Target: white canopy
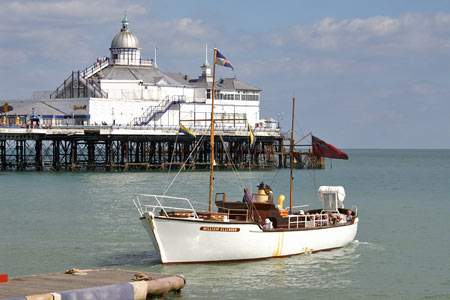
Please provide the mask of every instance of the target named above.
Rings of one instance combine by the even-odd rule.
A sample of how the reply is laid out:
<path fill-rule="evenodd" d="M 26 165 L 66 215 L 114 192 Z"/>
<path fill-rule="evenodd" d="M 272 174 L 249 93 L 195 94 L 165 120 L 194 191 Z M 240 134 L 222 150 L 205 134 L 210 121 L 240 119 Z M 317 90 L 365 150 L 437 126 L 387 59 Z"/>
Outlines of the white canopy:
<path fill-rule="evenodd" d="M 327 193 L 336 193 L 337 195 L 337 200 L 341 202 L 343 202 L 346 196 L 344 187 L 340 186 L 320 186 L 318 191 L 319 193 L 319 197 L 320 201 L 324 202 L 324 194 Z"/>

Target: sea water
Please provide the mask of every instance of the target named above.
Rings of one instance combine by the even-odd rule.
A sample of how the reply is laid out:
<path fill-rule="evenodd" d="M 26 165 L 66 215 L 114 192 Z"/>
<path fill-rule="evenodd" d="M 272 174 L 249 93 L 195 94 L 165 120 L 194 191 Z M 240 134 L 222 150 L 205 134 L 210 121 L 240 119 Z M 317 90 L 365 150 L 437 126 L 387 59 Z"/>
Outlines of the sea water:
<path fill-rule="evenodd" d="M 344 202 L 346 207 L 357 206 L 360 218 L 359 230 L 355 241 L 346 247 L 332 251 L 242 263 L 222 263 L 164 266 L 160 264 L 131 199 L 137 193 L 164 193 L 176 174 L 163 172 L 0 172 L 0 273 L 7 273 L 11 277 L 62 271 L 75 267 L 80 269 L 117 268 L 185 275 L 188 282 L 181 295 L 169 294 L 168 299 L 450 299 L 450 150 L 349 150 L 349 161 L 327 160 L 326 170 L 294 170 L 294 204 L 320 208 L 317 192 L 319 185 L 343 185 L 348 195 Z M 226 192 L 228 201 L 242 198 L 244 184 L 255 192 L 257 183 L 263 181 L 272 187 L 276 197 L 282 193 L 286 195 L 285 207 L 289 205 L 289 169 L 258 171 L 242 171 L 238 173 L 220 171 L 215 173 L 215 192 Z M 170 189 L 170 194 L 192 199 L 197 209 L 207 209 L 209 177 L 208 172 L 182 172 Z"/>

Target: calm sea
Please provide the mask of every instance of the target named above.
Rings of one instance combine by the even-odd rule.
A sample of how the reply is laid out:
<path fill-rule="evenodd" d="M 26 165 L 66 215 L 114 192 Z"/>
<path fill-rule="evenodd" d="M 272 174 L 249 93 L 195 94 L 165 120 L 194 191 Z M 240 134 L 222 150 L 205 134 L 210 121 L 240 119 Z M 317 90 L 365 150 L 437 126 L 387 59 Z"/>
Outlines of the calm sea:
<path fill-rule="evenodd" d="M 0 172 L 0 273 L 7 273 L 11 277 L 62 271 L 69 268 L 118 268 L 186 275 L 187 284 L 181 295 L 168 295 L 168 299 L 450 299 L 450 150 L 351 150 L 349 161 L 327 161 L 326 170 L 295 170 L 294 205 L 308 204 L 313 207 L 320 206 L 316 191 L 320 185 L 344 185 L 347 195 L 345 207 L 358 206 L 360 218 L 357 240 L 347 247 L 333 251 L 245 263 L 163 266 L 159 264 L 149 239 L 138 219 L 138 214 L 130 199 L 135 193 L 161 193 L 176 173 L 104 173 Z M 170 193 L 195 199 L 197 208 L 206 209 L 209 174 L 205 172 L 186 172 L 181 173 Z M 281 193 L 289 194 L 288 170 L 240 172 L 239 176 L 241 181 L 255 189 L 258 182 L 263 181 L 271 185 L 276 195 Z M 216 172 L 215 192 L 225 191 L 228 199 L 243 197 L 233 172 Z"/>

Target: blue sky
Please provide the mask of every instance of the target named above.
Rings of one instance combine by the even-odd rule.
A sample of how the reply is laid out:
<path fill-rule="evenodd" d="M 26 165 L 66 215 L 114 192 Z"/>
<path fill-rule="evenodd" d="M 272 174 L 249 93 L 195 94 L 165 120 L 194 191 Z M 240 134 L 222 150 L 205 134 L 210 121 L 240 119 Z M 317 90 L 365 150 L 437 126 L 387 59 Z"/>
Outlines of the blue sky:
<path fill-rule="evenodd" d="M 200 66 L 203 62 L 205 45 L 219 48 L 235 66 L 234 72 L 225 68 L 218 69 L 218 76 L 238 78 L 263 90 L 261 100 L 261 117 L 277 117 L 282 115 L 284 128 L 289 128 L 292 96 L 296 97 L 297 136 L 311 132 L 319 137 L 341 148 L 450 148 L 450 88 L 450 1 L 364 1 L 225 1 L 140 1 L 134 0 L 24 1 L 2 0 L 0 4 L 0 102 L 6 99 L 27 99 L 36 90 L 53 90 L 74 70 L 82 69 L 92 64 L 97 57 L 109 55 L 110 41 L 120 29 L 123 11 L 127 10 L 131 29 L 140 39 L 143 57 L 153 58 L 154 46 L 158 46 L 158 64 L 163 71 L 180 72 L 196 77 L 201 73 Z"/>

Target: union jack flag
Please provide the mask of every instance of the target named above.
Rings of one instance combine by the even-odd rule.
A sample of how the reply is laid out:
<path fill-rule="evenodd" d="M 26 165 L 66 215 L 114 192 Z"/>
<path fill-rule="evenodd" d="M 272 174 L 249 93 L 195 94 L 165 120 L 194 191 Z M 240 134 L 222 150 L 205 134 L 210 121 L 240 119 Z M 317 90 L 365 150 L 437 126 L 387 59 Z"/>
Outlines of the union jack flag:
<path fill-rule="evenodd" d="M 216 60 L 216 64 L 223 66 L 232 68 L 233 71 L 234 69 L 234 68 L 227 58 L 223 55 L 216 49 L 215 48 L 215 53 L 216 57 L 215 62 Z"/>

